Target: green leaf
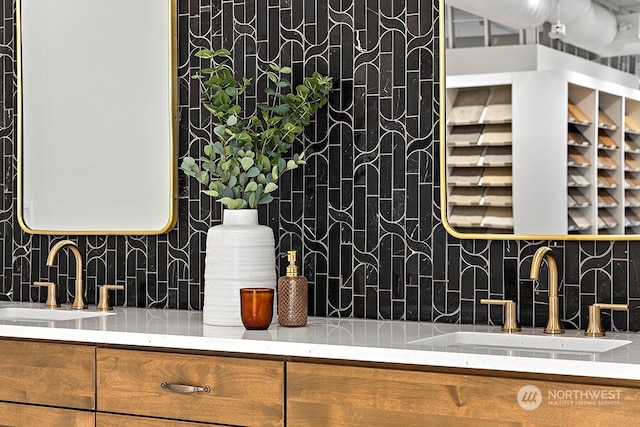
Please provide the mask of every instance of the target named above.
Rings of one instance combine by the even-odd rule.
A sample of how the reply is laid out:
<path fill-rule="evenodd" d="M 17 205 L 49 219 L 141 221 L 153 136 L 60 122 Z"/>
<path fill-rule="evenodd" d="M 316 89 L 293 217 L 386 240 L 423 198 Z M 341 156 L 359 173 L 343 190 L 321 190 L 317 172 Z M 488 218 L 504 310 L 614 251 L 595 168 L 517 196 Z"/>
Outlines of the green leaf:
<path fill-rule="evenodd" d="M 264 189 L 264 193 L 270 193 L 278 188 L 277 184 L 276 184 L 272 182 L 268 182 L 265 187 Z"/>
<path fill-rule="evenodd" d="M 234 115 L 230 115 L 227 120 L 227 126 L 233 126 L 237 124 L 238 120 L 238 118 Z"/>
<path fill-rule="evenodd" d="M 267 204 L 273 201 L 273 196 L 270 194 L 266 194 L 262 196 L 259 201 L 259 204 Z"/>
<path fill-rule="evenodd" d="M 284 74 L 288 74 L 292 73 L 292 69 L 289 67 L 285 66 L 285 67 L 280 68 L 280 72 Z"/>
<path fill-rule="evenodd" d="M 236 138 L 240 141 L 244 143 L 249 143 L 253 142 L 253 138 L 248 132 L 244 131 L 243 131 L 236 135 Z"/>
<path fill-rule="evenodd" d="M 257 161 L 258 166 L 260 166 L 262 170 L 262 171 L 269 170 L 269 169 L 271 165 L 268 157 L 262 154 L 259 154 Z"/>
<path fill-rule="evenodd" d="M 277 131 L 278 130 L 274 128 L 271 128 L 267 129 L 262 133 L 261 138 L 263 141 L 267 140 L 273 136 Z"/>
<path fill-rule="evenodd" d="M 271 81 L 277 84 L 278 78 L 276 74 L 272 72 L 266 72 L 266 74 Z"/>
<path fill-rule="evenodd" d="M 208 161 L 202 161 L 202 169 L 205 170 L 215 177 L 216 174 L 216 162 L 206 160 Z"/>
<path fill-rule="evenodd" d="M 287 104 L 283 104 L 275 106 L 274 106 L 272 110 L 275 114 L 279 115 L 283 115 L 287 114 L 290 110 L 290 106 Z"/>
<path fill-rule="evenodd" d="M 215 56 L 223 56 L 230 57 L 231 53 L 229 50 L 222 48 L 217 50 L 214 53 Z"/>
<path fill-rule="evenodd" d="M 254 166 L 250 168 L 249 168 L 246 173 L 247 173 L 247 177 L 250 178 L 257 177 L 260 173 L 260 169 Z"/>
<path fill-rule="evenodd" d="M 220 195 L 224 198 L 233 198 L 234 195 L 232 190 L 227 186 L 226 185 L 220 193 Z"/>
<path fill-rule="evenodd" d="M 217 181 L 212 181 L 209 186 L 209 190 L 214 190 L 219 193 L 223 191 L 225 187 L 225 186 L 222 182 L 215 180 Z"/>
<path fill-rule="evenodd" d="M 223 125 L 219 125 L 214 128 L 214 133 L 219 137 L 225 137 L 226 133 L 226 127 Z"/>
<path fill-rule="evenodd" d="M 242 157 L 240 160 L 240 162 L 242 166 L 242 168 L 246 171 L 254 165 L 254 161 L 252 158 L 248 157 Z"/>
<path fill-rule="evenodd" d="M 199 58 L 206 59 L 210 59 L 214 57 L 214 52 L 210 50 L 206 49 L 204 49 L 195 53 L 195 56 Z"/>
<path fill-rule="evenodd" d="M 257 183 L 254 181 L 252 181 L 248 183 L 245 188 L 245 192 L 255 192 L 257 189 Z"/>
<path fill-rule="evenodd" d="M 286 169 L 289 170 L 297 168 L 297 165 L 295 161 L 294 160 L 290 160 L 287 162 L 287 166 Z"/>
<path fill-rule="evenodd" d="M 309 95 L 310 91 L 310 89 L 303 85 L 299 85 L 296 87 L 296 91 L 299 96 L 305 98 Z"/>
<path fill-rule="evenodd" d="M 254 208 L 258 205 L 256 204 L 257 196 L 255 192 L 252 192 L 249 196 L 249 202 L 248 200 L 249 206 L 250 208 Z"/>
<path fill-rule="evenodd" d="M 225 156 L 225 152 L 224 147 L 220 141 L 216 141 L 213 145 L 212 143 L 212 148 L 213 152 L 221 156 Z"/>
<path fill-rule="evenodd" d="M 204 102 L 203 105 L 211 114 L 216 115 L 217 111 L 217 110 L 212 107 L 210 103 L 208 103 Z"/>
<path fill-rule="evenodd" d="M 181 167 L 184 169 L 191 169 L 194 167 L 192 166 L 197 166 L 194 159 L 191 157 L 185 157 L 182 162 Z"/>
<path fill-rule="evenodd" d="M 248 205 L 246 201 L 240 198 L 236 198 L 224 197 L 219 199 L 219 201 L 230 209 L 242 209 Z"/>

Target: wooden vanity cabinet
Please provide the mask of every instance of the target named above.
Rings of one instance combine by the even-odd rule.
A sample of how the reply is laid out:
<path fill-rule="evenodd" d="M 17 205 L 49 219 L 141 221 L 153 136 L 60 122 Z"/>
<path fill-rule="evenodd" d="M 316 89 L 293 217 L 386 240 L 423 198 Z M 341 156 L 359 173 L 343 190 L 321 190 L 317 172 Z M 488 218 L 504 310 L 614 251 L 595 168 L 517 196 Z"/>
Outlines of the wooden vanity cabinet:
<path fill-rule="evenodd" d="M 171 420 L 166 420 L 155 418 L 149 418 L 134 416 L 101 413 L 97 413 L 95 426 L 100 427 L 162 427 L 198 427 L 211 426 L 211 424 L 196 423 Z M 216 426 L 221 426 L 220 424 L 216 424 Z"/>
<path fill-rule="evenodd" d="M 12 403 L 0 402 L 0 425 L 4 427 L 8 426 L 15 427 L 29 427 L 33 426 L 46 427 L 57 427 L 61 426 L 70 427 L 91 427 L 95 425 L 95 413 L 91 412 L 59 408 L 27 405 Z"/>
<path fill-rule="evenodd" d="M 640 399 L 640 386 L 629 386 L 589 384 L 590 379 L 584 378 L 585 383 L 540 380 L 541 376 L 523 374 L 521 379 L 477 374 L 443 373 L 371 367 L 348 366 L 298 362 L 289 362 L 287 366 L 287 425 L 299 427 L 304 426 L 330 425 L 334 427 L 347 426 L 414 426 L 437 425 L 460 426 L 533 425 L 594 425 L 601 426 L 628 425 L 629 420 L 637 418 Z M 537 397 L 541 403 L 536 409 L 530 406 Z M 524 400 L 524 409 L 518 402 L 519 392 Z"/>
<path fill-rule="evenodd" d="M 250 356 L 187 354 L 165 350 L 129 348 L 105 348 L 88 345 L 11 340 L 0 339 L 0 353 L 5 364 L 0 372 L 0 425 L 22 427 L 74 426 L 127 427 L 133 425 L 143 427 L 192 427 L 204 425 L 283 426 L 412 426 L 435 425 L 461 426 L 530 425 L 627 425 L 629 420 L 637 417 L 640 400 L 640 381 L 600 379 L 524 373 L 418 367 L 360 362 L 343 362 L 311 359 L 267 360 Z M 169 390 L 163 383 L 184 386 L 209 387 L 209 391 L 182 393 Z"/>
<path fill-rule="evenodd" d="M 95 347 L 91 346 L 0 339 L 0 354 L 2 358 L 2 367 L 0 374 L 0 425 L 5 426 L 94 426 L 95 420 Z"/>
<path fill-rule="evenodd" d="M 0 340 L 0 354 L 2 358 L 2 368 L 0 372 L 0 400 L 12 402 L 90 410 L 95 410 L 95 346 L 72 345 L 42 342 Z"/>
<path fill-rule="evenodd" d="M 118 349 L 100 348 L 97 353 L 97 411 L 198 422 L 238 425 L 265 426 L 284 426 L 284 362 L 278 361 L 243 358 Z M 209 387 L 209 391 L 182 393 L 163 388 L 162 383 L 187 386 Z"/>

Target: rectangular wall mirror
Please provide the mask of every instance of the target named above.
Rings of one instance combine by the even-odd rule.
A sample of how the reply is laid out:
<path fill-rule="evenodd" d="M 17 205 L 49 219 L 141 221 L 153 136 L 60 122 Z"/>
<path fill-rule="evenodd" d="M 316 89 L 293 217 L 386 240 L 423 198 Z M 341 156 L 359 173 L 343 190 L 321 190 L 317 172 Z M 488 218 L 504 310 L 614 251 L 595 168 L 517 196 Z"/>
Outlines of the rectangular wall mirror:
<path fill-rule="evenodd" d="M 615 1 L 586 0 L 579 2 L 565 2 L 554 0 L 510 1 L 441 0 L 440 5 L 441 53 L 444 58 L 441 93 L 441 165 L 443 222 L 450 233 L 458 237 L 482 239 L 629 240 L 638 239 L 640 232 L 640 94 L 636 58 L 640 51 L 640 40 L 637 36 L 640 23 L 640 1 L 625 2 L 627 8 L 609 8 Z"/>
<path fill-rule="evenodd" d="M 21 227 L 29 233 L 48 234 L 161 234 L 172 228 L 176 221 L 177 169 L 176 0 L 17 0 L 18 101 L 18 216 Z"/>

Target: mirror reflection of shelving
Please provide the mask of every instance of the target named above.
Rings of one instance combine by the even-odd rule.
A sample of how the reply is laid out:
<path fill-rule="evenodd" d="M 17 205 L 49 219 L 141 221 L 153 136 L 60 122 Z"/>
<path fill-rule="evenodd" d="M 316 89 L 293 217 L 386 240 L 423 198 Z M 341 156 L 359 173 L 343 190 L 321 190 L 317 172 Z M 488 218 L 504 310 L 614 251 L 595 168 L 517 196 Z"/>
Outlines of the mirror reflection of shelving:
<path fill-rule="evenodd" d="M 623 116 L 622 111 L 622 97 L 600 91 L 598 102 L 598 114 L 597 127 L 598 131 L 597 160 L 598 202 L 597 221 L 598 234 L 623 234 L 621 222 L 623 201 L 622 185 L 623 175 L 621 164 L 622 157 L 620 147 L 617 141 L 621 141 L 621 130 L 623 126 L 620 122 Z"/>
<path fill-rule="evenodd" d="M 624 144 L 624 224 L 626 234 L 635 234 L 640 233 L 640 101 L 635 101 L 628 98 L 625 103 Z"/>
<path fill-rule="evenodd" d="M 592 188 L 594 166 L 592 160 L 594 156 L 594 122 L 593 113 L 595 109 L 595 94 L 593 90 L 575 85 L 569 84 L 567 109 L 568 114 L 567 127 L 567 194 L 568 234 L 594 234 L 593 219 L 593 186 Z"/>
<path fill-rule="evenodd" d="M 624 225 L 636 224 L 633 219 L 640 219 L 635 213 L 634 201 L 640 202 L 640 193 L 627 195 L 624 190 L 633 186 L 640 190 L 640 173 L 640 159 L 626 147 L 636 147 L 640 155 L 640 146 L 633 140 L 626 142 L 623 156 L 621 148 L 623 107 L 622 97 L 569 83 L 567 139 L 568 230 L 570 234 L 625 234 Z"/>
<path fill-rule="evenodd" d="M 512 130 L 511 85 L 501 85 L 499 86 L 467 88 L 447 91 L 453 99 L 451 109 L 447 116 L 447 160 L 448 222 L 457 230 L 469 232 L 513 233 L 512 188 Z"/>

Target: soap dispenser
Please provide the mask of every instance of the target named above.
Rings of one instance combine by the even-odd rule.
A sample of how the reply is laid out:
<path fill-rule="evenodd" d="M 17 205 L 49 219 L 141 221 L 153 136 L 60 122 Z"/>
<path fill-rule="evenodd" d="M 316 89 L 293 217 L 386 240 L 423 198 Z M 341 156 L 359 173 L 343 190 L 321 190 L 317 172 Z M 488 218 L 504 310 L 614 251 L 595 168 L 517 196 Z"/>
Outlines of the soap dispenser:
<path fill-rule="evenodd" d="M 297 250 L 289 250 L 286 255 L 289 263 L 286 270 L 286 276 L 279 277 L 278 284 L 278 303 L 277 307 L 278 321 L 281 326 L 290 327 L 298 327 L 305 326 L 307 322 L 308 310 L 308 282 L 306 277 L 299 275 L 299 270 L 296 264 L 297 258 Z"/>

